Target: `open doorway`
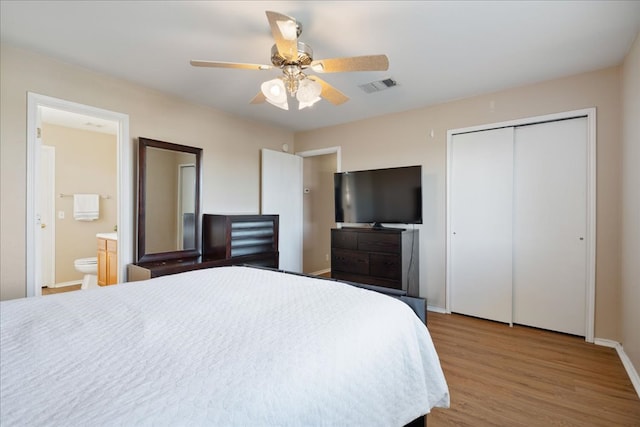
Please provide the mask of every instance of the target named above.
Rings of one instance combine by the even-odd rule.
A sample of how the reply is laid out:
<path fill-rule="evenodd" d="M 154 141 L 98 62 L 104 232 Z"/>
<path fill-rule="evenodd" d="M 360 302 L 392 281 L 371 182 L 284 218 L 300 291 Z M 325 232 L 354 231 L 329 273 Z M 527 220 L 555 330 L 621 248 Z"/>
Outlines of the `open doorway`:
<path fill-rule="evenodd" d="M 27 126 L 27 250 L 26 258 L 27 264 L 27 296 L 36 296 L 41 295 L 43 280 L 43 250 L 50 251 L 50 247 L 44 249 L 41 233 L 50 224 L 54 224 L 59 215 L 67 215 L 66 211 L 62 209 L 51 211 L 51 207 L 42 207 L 41 196 L 45 193 L 51 193 L 50 187 L 45 188 L 40 178 L 43 162 L 43 126 L 49 126 L 43 122 L 43 116 L 49 115 L 46 122 L 59 121 L 55 126 L 62 124 L 61 120 L 70 120 L 67 125 L 80 118 L 102 126 L 112 126 L 115 138 L 116 164 L 114 194 L 97 193 L 99 197 L 116 205 L 115 220 L 110 219 L 111 227 L 119 243 L 118 260 L 118 271 L 119 281 L 125 281 L 126 265 L 132 261 L 132 234 L 133 212 L 131 198 L 132 176 L 132 148 L 129 137 L 128 126 L 128 116 L 123 114 L 36 94 L 29 93 L 27 107 L 28 111 Z M 73 194 L 55 191 L 53 199 L 68 197 Z M 47 223 L 43 221 L 43 213 L 47 211 Z M 55 120 L 49 117 L 53 114 L 59 117 Z M 113 230 L 117 224 L 117 232 Z"/>
<path fill-rule="evenodd" d="M 329 275 L 331 266 L 330 255 L 330 230 L 336 226 L 334 211 L 334 174 L 337 170 L 337 153 L 326 154 L 304 157 L 303 161 L 303 272 L 307 274 L 320 275 Z"/>
<path fill-rule="evenodd" d="M 334 211 L 334 190 L 333 177 L 335 172 L 341 171 L 340 152 L 340 147 L 332 147 L 325 149 L 313 150 L 295 153 L 303 158 L 303 272 L 307 274 L 330 276 L 331 263 L 330 240 L 331 228 L 336 227 Z"/>
<path fill-rule="evenodd" d="M 42 239 L 41 251 L 43 295 L 55 288 L 74 290 L 82 283 L 87 270 L 97 270 L 96 235 L 117 232 L 117 122 L 41 106 L 41 138 L 40 174 L 49 171 L 50 178 L 41 179 L 42 186 L 37 189 L 40 206 L 41 223 L 40 232 Z M 77 194 L 97 194 L 97 212 L 89 218 L 76 210 L 75 201 Z M 55 152 L 55 160 L 50 168 L 46 167 L 47 152 Z"/>

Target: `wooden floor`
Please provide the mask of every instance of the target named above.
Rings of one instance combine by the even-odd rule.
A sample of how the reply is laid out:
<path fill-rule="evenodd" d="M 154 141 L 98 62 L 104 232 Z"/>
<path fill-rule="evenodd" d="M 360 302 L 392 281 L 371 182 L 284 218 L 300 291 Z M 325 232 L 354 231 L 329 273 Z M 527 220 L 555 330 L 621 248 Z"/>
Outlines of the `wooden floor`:
<path fill-rule="evenodd" d="M 427 427 L 457 426 L 640 426 L 640 400 L 615 350 L 587 343 L 582 338 L 520 326 L 510 327 L 504 324 L 454 314 L 450 315 L 428 312 L 427 323 L 450 389 L 451 405 L 449 409 L 434 409 L 427 419 Z"/>

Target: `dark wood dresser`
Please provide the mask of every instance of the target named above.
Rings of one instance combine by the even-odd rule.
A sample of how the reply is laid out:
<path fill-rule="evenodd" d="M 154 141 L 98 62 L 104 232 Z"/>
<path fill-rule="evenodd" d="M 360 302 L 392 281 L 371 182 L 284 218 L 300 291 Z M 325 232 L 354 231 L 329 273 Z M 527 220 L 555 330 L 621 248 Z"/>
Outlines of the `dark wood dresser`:
<path fill-rule="evenodd" d="M 379 229 L 351 227 L 331 230 L 331 278 L 403 290 L 410 296 L 419 296 L 419 237 L 418 230 L 410 230 L 391 228 Z"/>
<path fill-rule="evenodd" d="M 203 228 L 202 250 L 203 256 L 214 259 L 222 259 L 231 260 L 252 258 L 252 264 L 275 268 L 278 268 L 278 241 L 279 219 L 278 215 L 221 215 L 203 214 Z"/>
<path fill-rule="evenodd" d="M 215 267 L 235 265 L 251 265 L 268 267 L 277 269 L 279 265 L 278 241 L 279 219 L 278 215 L 222 215 L 204 214 L 202 222 L 202 255 L 197 257 L 190 257 L 168 260 L 129 264 L 128 269 L 128 281 L 146 280 L 150 278 L 200 269 Z"/>

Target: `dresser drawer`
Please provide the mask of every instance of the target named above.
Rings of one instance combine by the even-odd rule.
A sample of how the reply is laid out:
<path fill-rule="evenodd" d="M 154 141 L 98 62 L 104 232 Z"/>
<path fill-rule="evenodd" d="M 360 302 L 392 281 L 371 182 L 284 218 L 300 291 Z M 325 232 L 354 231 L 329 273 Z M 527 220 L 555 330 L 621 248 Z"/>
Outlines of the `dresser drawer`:
<path fill-rule="evenodd" d="M 358 236 L 358 250 L 374 252 L 396 253 L 400 253 L 401 247 L 401 238 L 399 234 L 394 234 L 382 232 L 371 232 L 367 233 L 360 233 Z"/>
<path fill-rule="evenodd" d="M 331 248 L 357 249 L 358 245 L 358 234 L 356 231 L 332 230 L 331 235 Z"/>
<path fill-rule="evenodd" d="M 342 249 L 333 249 L 332 254 L 331 267 L 332 271 L 340 271 L 344 272 L 362 274 L 364 275 L 369 274 L 369 258 L 368 254 L 360 252 Z"/>
<path fill-rule="evenodd" d="M 378 253 L 370 253 L 370 275 L 383 278 L 395 279 L 401 276 L 401 259 L 399 255 L 384 254 Z"/>

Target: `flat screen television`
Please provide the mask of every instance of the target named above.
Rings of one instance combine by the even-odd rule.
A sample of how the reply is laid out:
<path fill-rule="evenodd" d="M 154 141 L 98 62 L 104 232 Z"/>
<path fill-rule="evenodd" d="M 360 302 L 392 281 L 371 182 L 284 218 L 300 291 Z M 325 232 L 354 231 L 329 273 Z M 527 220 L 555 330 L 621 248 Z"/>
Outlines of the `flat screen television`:
<path fill-rule="evenodd" d="M 402 167 L 334 173 L 335 205 L 335 221 L 343 223 L 371 223 L 374 228 L 382 228 L 382 223 L 395 224 L 422 224 L 422 178 L 421 166 L 408 166 Z"/>

